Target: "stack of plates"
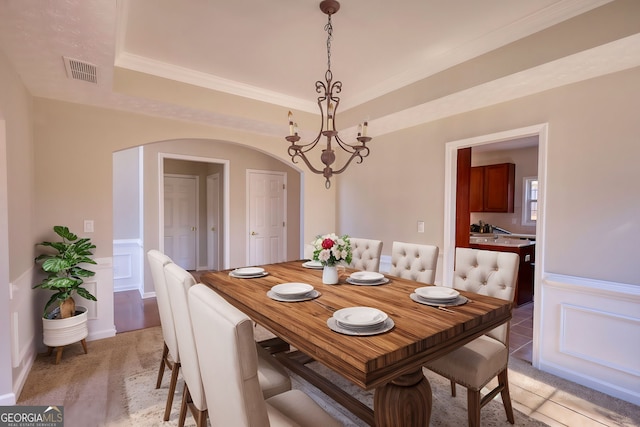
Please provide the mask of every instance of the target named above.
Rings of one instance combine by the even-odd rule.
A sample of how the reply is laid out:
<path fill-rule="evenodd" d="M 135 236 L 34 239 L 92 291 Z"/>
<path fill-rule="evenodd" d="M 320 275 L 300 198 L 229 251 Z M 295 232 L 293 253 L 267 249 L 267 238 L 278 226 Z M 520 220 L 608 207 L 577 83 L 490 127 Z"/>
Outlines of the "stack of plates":
<path fill-rule="evenodd" d="M 362 271 L 352 273 L 347 279 L 347 282 L 354 285 L 361 285 L 368 286 L 379 285 L 384 284 L 390 282 L 382 273 L 363 271 Z"/>
<path fill-rule="evenodd" d="M 309 260 L 311 261 L 307 261 L 302 264 L 304 268 L 319 269 L 323 269 L 323 266 L 321 262 L 319 261 L 313 260 Z"/>
<path fill-rule="evenodd" d="M 439 286 L 428 286 L 415 289 L 415 293 L 410 296 L 417 302 L 423 303 L 428 305 L 441 306 L 452 305 L 450 306 L 464 304 L 467 300 L 465 297 L 460 295 L 459 292 L 452 288 Z"/>
<path fill-rule="evenodd" d="M 263 277 L 269 274 L 262 268 L 258 267 L 247 267 L 245 268 L 239 268 L 234 270 L 229 273 L 230 276 L 238 278 L 252 278 Z"/>
<path fill-rule="evenodd" d="M 319 296 L 319 292 L 314 289 L 312 285 L 304 283 L 290 282 L 292 283 L 285 283 L 273 286 L 267 293 L 269 297 L 275 300 L 285 302 L 293 302 L 310 300 Z"/>
<path fill-rule="evenodd" d="M 378 309 L 367 307 L 350 307 L 337 310 L 327 322 L 328 326 L 335 331 L 351 335 L 372 335 L 388 331 L 395 325 L 386 313 Z"/>

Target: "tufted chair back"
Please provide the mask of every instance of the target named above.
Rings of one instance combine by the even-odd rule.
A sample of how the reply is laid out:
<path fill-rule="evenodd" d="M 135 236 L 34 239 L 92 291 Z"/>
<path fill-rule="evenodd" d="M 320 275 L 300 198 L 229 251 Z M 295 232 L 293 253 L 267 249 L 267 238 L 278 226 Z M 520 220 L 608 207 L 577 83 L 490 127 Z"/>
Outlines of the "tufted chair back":
<path fill-rule="evenodd" d="M 352 262 L 349 267 L 364 271 L 370 271 L 377 272 L 379 271 L 380 259 L 382 250 L 383 242 L 379 240 L 356 238 L 350 238 L 352 250 Z"/>
<path fill-rule="evenodd" d="M 513 301 L 519 265 L 519 256 L 513 253 L 465 248 L 456 248 L 456 255 L 453 288 L 465 290 L 506 300 Z M 504 343 L 506 342 L 508 324 L 504 324 L 486 334 Z"/>
<path fill-rule="evenodd" d="M 433 285 L 435 278 L 439 249 L 437 246 L 417 244 L 394 241 L 393 243 L 391 256 L 392 256 L 389 274 L 400 277 Z"/>

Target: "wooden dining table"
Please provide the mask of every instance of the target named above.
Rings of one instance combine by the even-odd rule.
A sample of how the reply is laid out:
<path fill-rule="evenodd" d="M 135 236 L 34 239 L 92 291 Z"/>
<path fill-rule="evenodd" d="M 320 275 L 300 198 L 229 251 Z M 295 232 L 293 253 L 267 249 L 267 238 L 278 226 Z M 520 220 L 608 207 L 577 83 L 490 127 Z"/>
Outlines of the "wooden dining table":
<path fill-rule="evenodd" d="M 356 270 L 346 269 L 337 285 L 322 284 L 322 270 L 303 267 L 304 259 L 260 266 L 269 274 L 256 278 L 237 278 L 230 275 L 231 270 L 202 273 L 200 280 L 258 323 L 296 349 L 292 354 L 303 354 L 308 358 L 300 364 L 313 360 L 319 362 L 365 390 L 374 390 L 374 412 L 360 404 L 346 406 L 371 425 L 382 426 L 428 426 L 431 412 L 431 388 L 421 368 L 425 364 L 459 347 L 511 319 L 512 302 L 463 291 L 459 293 L 470 300 L 466 304 L 442 309 L 416 302 L 409 297 L 415 289 L 426 285 L 419 282 L 388 275 L 389 283 L 375 286 L 352 285 L 346 282 L 348 275 Z M 339 333 L 329 328 L 327 321 L 335 311 L 349 307 L 372 307 L 383 311 L 393 320 L 394 326 L 390 331 L 370 336 L 355 336 Z M 299 302 L 279 302 L 266 295 L 272 287 L 284 283 L 304 283 L 312 285 L 320 294 L 316 299 Z M 304 368 L 297 373 L 309 373 L 311 379 L 323 382 L 317 375 Z M 349 398 L 348 393 L 334 392 L 333 396 Z M 284 354 L 278 357 L 284 361 L 295 359 Z M 324 380 L 324 387 L 333 388 L 331 383 Z"/>

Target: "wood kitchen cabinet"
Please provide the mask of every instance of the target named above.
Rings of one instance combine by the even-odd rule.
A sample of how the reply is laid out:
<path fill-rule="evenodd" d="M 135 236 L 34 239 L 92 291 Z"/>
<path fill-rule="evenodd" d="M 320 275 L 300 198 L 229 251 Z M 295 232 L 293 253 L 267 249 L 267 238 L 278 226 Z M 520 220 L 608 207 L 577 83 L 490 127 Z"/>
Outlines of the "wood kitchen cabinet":
<path fill-rule="evenodd" d="M 504 163 L 491 165 L 471 167 L 469 203 L 471 212 L 499 212 L 514 213 L 515 172 L 515 164 L 511 163 Z"/>
<path fill-rule="evenodd" d="M 519 254 L 519 267 L 516 285 L 516 291 L 514 297 L 514 306 L 516 307 L 533 301 L 534 289 L 534 275 L 535 253 L 535 244 L 520 247 L 480 244 L 471 243 L 470 247 L 476 249 L 505 252 L 513 252 Z"/>

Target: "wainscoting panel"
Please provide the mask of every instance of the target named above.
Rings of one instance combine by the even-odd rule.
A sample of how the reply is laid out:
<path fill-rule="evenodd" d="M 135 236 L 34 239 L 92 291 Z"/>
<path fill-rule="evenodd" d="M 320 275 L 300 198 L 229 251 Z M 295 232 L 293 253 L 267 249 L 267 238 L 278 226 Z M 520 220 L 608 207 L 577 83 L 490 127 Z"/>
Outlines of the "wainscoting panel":
<path fill-rule="evenodd" d="M 140 239 L 113 240 L 113 272 L 114 292 L 133 290 L 139 290 L 142 294 L 143 286 L 143 263 L 144 257 L 142 243 Z"/>
<path fill-rule="evenodd" d="M 540 369 L 636 404 L 640 404 L 640 313 L 640 286 L 635 286 L 560 275 L 548 275 L 542 280 L 541 293 L 542 299 L 537 299 L 536 303 L 541 302 L 543 307 L 539 348 Z"/>

